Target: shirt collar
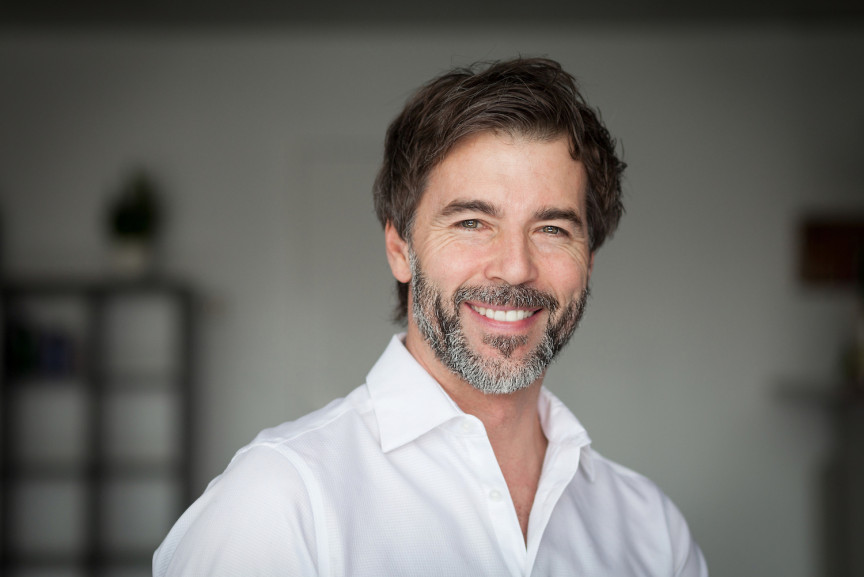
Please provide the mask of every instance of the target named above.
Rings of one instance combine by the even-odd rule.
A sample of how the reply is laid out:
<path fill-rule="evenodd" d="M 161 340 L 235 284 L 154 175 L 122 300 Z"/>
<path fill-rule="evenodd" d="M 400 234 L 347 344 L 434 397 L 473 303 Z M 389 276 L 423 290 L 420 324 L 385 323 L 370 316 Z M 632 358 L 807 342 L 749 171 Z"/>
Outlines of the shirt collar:
<path fill-rule="evenodd" d="M 549 443 L 549 448 L 569 449 L 578 451 L 580 464 L 590 480 L 594 481 L 594 471 L 593 452 L 590 447 L 591 440 L 584 427 L 566 405 L 544 386 L 541 390 L 538 402 L 538 409 L 544 433 Z"/>
<path fill-rule="evenodd" d="M 366 383 L 378 423 L 382 451 L 388 452 L 411 442 L 448 421 L 466 415 L 437 382 L 414 358 L 404 345 L 404 333 L 393 336 L 387 348 L 367 375 Z M 542 387 L 538 402 L 538 409 L 542 427 L 551 446 L 579 450 L 579 461 L 590 480 L 594 479 L 594 467 L 589 437 L 586 430 L 569 409 L 549 390 Z"/>
<path fill-rule="evenodd" d="M 367 375 L 366 383 L 373 405 L 379 428 L 382 450 L 388 452 L 412 441 L 449 420 L 465 414 L 415 359 L 403 344 L 404 337 L 403 333 L 393 337 L 385 351 Z"/>

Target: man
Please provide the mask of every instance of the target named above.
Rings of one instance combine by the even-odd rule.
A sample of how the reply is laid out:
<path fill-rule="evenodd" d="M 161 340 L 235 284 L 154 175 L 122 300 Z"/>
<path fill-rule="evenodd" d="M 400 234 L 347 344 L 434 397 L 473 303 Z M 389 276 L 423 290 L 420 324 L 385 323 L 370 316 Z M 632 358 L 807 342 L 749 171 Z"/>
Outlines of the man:
<path fill-rule="evenodd" d="M 596 454 L 578 420 L 542 384 L 546 368 L 573 333 L 584 310 L 595 252 L 615 229 L 622 212 L 620 179 L 624 166 L 605 127 L 555 61 L 519 59 L 476 70 L 456 70 L 430 82 L 413 97 L 388 131 L 383 165 L 375 185 L 375 206 L 385 231 L 386 255 L 399 288 L 399 318 L 407 318 L 407 333 L 395 336 L 361 388 L 298 421 L 264 431 L 242 451 L 177 523 L 154 556 L 154 575 L 489 576 L 707 576 L 703 557 L 679 511 L 652 482 Z"/>

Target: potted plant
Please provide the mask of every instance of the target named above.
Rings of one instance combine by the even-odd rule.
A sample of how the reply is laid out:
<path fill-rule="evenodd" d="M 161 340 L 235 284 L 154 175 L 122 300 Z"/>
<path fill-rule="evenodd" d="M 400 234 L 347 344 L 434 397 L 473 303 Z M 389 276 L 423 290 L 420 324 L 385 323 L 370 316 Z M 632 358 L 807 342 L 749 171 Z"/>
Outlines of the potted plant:
<path fill-rule="evenodd" d="M 107 214 L 107 224 L 112 247 L 112 263 L 115 272 L 127 277 L 140 277 L 153 273 L 156 248 L 162 216 L 157 190 L 151 178 L 144 171 L 138 171 L 127 180 L 113 201 L 109 204 Z"/>

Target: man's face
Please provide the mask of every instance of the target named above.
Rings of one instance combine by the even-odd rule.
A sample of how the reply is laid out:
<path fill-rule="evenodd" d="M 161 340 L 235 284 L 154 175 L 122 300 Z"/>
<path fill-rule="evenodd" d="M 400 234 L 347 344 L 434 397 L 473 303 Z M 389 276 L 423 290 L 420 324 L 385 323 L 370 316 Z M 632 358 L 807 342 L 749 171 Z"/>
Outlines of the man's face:
<path fill-rule="evenodd" d="M 388 227 L 388 254 L 397 279 L 410 283 L 411 309 L 406 346 L 434 375 L 441 366 L 483 392 L 508 393 L 528 386 L 542 376 L 548 364 L 573 333 L 584 309 L 592 261 L 585 215 L 586 174 L 581 164 L 571 158 L 566 138 L 541 141 L 484 133 L 462 140 L 432 172 L 416 213 L 410 244 L 402 242 L 399 255 L 390 255 L 393 227 Z"/>

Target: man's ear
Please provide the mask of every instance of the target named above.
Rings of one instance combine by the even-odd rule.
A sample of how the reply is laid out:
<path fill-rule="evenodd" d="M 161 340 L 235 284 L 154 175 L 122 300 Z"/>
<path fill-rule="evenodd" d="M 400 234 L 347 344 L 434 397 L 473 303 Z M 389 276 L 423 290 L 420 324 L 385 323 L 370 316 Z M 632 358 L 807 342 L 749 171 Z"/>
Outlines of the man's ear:
<path fill-rule="evenodd" d="M 387 257 L 393 276 L 399 281 L 405 283 L 410 282 L 411 276 L 411 269 L 408 254 L 408 244 L 399 234 L 391 222 L 388 222 L 385 226 L 385 246 Z"/>

